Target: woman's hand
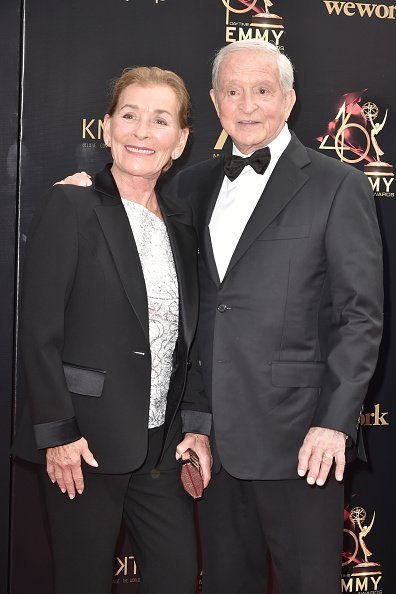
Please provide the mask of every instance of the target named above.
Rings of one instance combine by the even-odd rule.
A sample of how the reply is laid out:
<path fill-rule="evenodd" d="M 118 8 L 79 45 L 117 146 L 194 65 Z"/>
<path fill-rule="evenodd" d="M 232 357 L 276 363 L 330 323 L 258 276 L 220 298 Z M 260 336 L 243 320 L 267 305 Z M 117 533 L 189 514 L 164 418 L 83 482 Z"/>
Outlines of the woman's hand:
<path fill-rule="evenodd" d="M 210 447 L 209 439 L 206 435 L 191 433 L 186 433 L 183 441 L 178 444 L 176 448 L 176 459 L 185 458 L 184 454 L 190 448 L 195 451 L 199 459 L 204 486 L 205 489 L 210 481 L 211 475 L 212 457 Z"/>
<path fill-rule="evenodd" d="M 80 186 L 87 187 L 92 185 L 91 176 L 84 171 L 81 171 L 67 177 L 60 181 L 55 183 L 54 185 L 61 184 L 67 184 L 76 185 Z"/>
<path fill-rule="evenodd" d="M 47 449 L 46 457 L 47 461 L 47 472 L 50 478 L 53 483 L 57 482 L 62 493 L 68 493 L 69 499 L 74 499 L 76 490 L 81 495 L 84 489 L 84 483 L 81 465 L 81 456 L 88 465 L 98 468 L 98 464 L 89 448 L 85 438 L 80 438 L 79 440 L 60 446 Z"/>

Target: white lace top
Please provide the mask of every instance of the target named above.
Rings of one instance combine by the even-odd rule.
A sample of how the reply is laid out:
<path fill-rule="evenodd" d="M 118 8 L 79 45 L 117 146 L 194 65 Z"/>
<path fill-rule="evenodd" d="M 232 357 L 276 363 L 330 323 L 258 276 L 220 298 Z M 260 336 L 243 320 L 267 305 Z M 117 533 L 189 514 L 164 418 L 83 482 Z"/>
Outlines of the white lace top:
<path fill-rule="evenodd" d="M 172 356 L 178 335 L 179 307 L 178 285 L 173 256 L 165 224 L 155 215 L 143 206 L 130 200 L 122 199 L 138 250 L 145 280 L 148 303 L 149 333 L 151 356 L 151 383 L 149 421 L 148 428 L 158 427 L 164 423 L 167 397 L 172 366 Z"/>

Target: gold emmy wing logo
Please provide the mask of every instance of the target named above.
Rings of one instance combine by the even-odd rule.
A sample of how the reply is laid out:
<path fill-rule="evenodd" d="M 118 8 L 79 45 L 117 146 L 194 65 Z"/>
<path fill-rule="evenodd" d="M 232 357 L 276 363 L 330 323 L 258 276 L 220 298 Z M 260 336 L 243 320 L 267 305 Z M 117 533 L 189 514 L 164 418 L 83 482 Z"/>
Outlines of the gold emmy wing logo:
<path fill-rule="evenodd" d="M 388 109 L 381 110 L 373 101 L 367 101 L 362 104 L 362 96 L 368 89 L 356 92 L 348 93 L 342 96 L 335 118 L 328 123 L 327 134 L 316 139 L 320 142 L 319 150 L 334 151 L 340 160 L 353 165 L 364 162 L 364 172 L 370 180 L 375 197 L 394 197 L 394 191 L 392 191 L 392 185 L 394 181 L 394 167 L 384 159 L 384 152 L 381 147 L 378 137 L 384 128 L 388 118 Z"/>
<path fill-rule="evenodd" d="M 367 3 L 343 1 L 323 0 L 325 6 L 329 14 L 337 16 L 342 15 L 349 17 L 363 17 L 395 20 L 396 5 L 392 4 L 388 5 L 387 4 Z"/>
<path fill-rule="evenodd" d="M 373 513 L 371 519 L 369 519 L 365 509 L 361 507 L 355 507 L 349 512 L 344 509 L 344 523 L 347 525 L 344 528 L 344 547 L 342 567 L 343 567 L 343 575 L 341 585 L 342 592 L 347 592 L 379 594 L 383 591 L 378 591 L 378 586 L 382 578 L 382 573 L 380 564 L 372 560 L 373 554 L 366 541 L 369 537 L 370 533 L 373 529 L 375 518 L 375 510 Z"/>
<path fill-rule="evenodd" d="M 269 0 L 221 0 L 226 9 L 226 18 L 225 39 L 226 43 L 249 39 L 259 39 L 271 42 L 278 46 L 282 51 L 285 47 L 279 43 L 285 31 L 282 17 L 270 11 L 274 3 Z M 215 151 L 222 150 L 226 141 L 228 136 L 223 129 L 214 147 Z M 219 154 L 213 154 L 214 158 Z"/>

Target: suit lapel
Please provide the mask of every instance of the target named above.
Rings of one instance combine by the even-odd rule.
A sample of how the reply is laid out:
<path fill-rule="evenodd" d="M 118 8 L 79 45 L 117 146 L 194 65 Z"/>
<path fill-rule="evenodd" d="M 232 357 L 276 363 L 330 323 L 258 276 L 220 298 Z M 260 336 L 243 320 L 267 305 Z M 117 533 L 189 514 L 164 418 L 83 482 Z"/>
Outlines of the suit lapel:
<path fill-rule="evenodd" d="M 195 233 L 193 228 L 177 220 L 178 212 L 171 212 L 164 203 L 163 198 L 158 196 L 172 251 L 178 280 L 180 304 L 181 326 L 186 344 L 191 345 L 195 329 L 198 305 L 198 291 L 195 250 L 196 252 L 196 246 Z"/>
<path fill-rule="evenodd" d="M 262 231 L 274 220 L 307 181 L 308 175 L 301 169 L 310 162 L 306 149 L 292 133 L 292 139 L 279 160 L 267 183 L 263 193 L 258 202 L 243 232 L 229 263 L 225 276 L 225 278 Z"/>
<path fill-rule="evenodd" d="M 145 283 L 139 255 L 125 210 L 122 203 L 115 183 L 108 166 L 107 170 L 103 170 L 95 179 L 95 187 L 102 195 L 102 204 L 94 208 L 112 255 L 123 286 L 130 304 L 134 311 L 142 327 L 144 334 L 149 342 L 148 306 Z"/>
<path fill-rule="evenodd" d="M 205 185 L 207 201 L 203 203 L 206 205 L 204 216 L 201 217 L 202 223 L 199 227 L 200 237 L 200 244 L 201 254 L 205 262 L 210 275 L 216 286 L 220 286 L 220 281 L 214 256 L 210 233 L 209 225 L 212 215 L 224 178 L 224 155 L 221 155 L 214 160 L 213 167 L 206 179 Z M 202 192 L 202 202 L 204 196 Z"/>

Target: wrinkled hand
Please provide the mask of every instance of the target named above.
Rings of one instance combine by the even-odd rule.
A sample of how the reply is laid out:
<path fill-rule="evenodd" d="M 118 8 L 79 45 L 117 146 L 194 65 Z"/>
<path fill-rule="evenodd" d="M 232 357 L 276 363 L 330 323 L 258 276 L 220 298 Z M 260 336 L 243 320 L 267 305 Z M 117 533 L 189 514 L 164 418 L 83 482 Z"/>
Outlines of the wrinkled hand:
<path fill-rule="evenodd" d="M 61 446 L 59 446 L 47 449 L 46 457 L 47 461 L 47 472 L 50 478 L 53 483 L 57 482 L 62 493 L 68 493 L 69 499 L 74 499 L 76 490 L 81 495 L 84 489 L 84 483 L 81 465 L 81 456 L 88 465 L 98 468 L 98 464 L 89 448 L 86 439 L 82 438 L 78 440 Z"/>
<path fill-rule="evenodd" d="M 308 471 L 307 478 L 308 484 L 312 485 L 316 482 L 317 486 L 324 486 L 334 459 L 335 465 L 335 477 L 337 481 L 342 481 L 345 467 L 345 451 L 346 437 L 344 433 L 331 429 L 319 427 L 312 427 L 309 430 L 300 449 L 298 459 L 298 473 L 302 478 Z"/>
<path fill-rule="evenodd" d="M 210 482 L 211 474 L 212 458 L 208 436 L 200 434 L 191 433 L 187 433 L 182 442 L 179 443 L 176 448 L 176 459 L 184 458 L 183 459 L 188 458 L 187 450 L 190 448 L 195 451 L 199 458 L 204 486 L 205 489 Z"/>
<path fill-rule="evenodd" d="M 66 177 L 62 180 L 55 183 L 54 185 L 61 184 L 68 184 L 81 186 L 86 187 L 91 186 L 92 184 L 91 176 L 84 171 L 82 171 Z"/>

